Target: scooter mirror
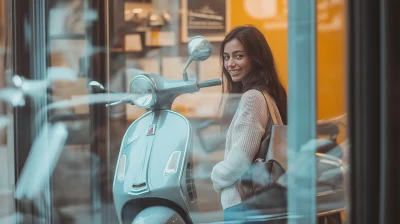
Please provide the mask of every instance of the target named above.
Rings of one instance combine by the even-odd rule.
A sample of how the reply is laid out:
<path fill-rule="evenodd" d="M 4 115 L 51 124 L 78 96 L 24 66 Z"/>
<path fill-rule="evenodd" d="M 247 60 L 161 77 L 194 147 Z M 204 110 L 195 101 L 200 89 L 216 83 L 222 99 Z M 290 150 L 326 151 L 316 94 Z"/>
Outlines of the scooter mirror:
<path fill-rule="evenodd" d="M 12 78 L 12 80 L 14 87 L 21 87 L 24 83 L 25 79 L 22 77 L 18 75 L 14 75 Z"/>
<path fill-rule="evenodd" d="M 188 43 L 188 52 L 190 57 L 185 66 L 183 70 L 183 79 L 187 82 L 188 78 L 186 70 L 187 68 L 193 60 L 199 61 L 203 61 L 207 59 L 211 54 L 211 46 L 210 44 L 204 37 L 200 36 L 196 36 L 192 38 L 191 38 Z"/>
<path fill-rule="evenodd" d="M 89 86 L 94 92 L 98 93 L 105 92 L 106 90 L 104 86 L 98 82 L 96 81 L 91 81 L 89 82 Z"/>
<path fill-rule="evenodd" d="M 199 61 L 203 61 L 207 59 L 211 54 L 211 46 L 209 42 L 203 37 L 199 36 L 195 36 L 189 41 L 188 46 L 188 52 L 191 58 L 192 57 L 194 60 Z"/>

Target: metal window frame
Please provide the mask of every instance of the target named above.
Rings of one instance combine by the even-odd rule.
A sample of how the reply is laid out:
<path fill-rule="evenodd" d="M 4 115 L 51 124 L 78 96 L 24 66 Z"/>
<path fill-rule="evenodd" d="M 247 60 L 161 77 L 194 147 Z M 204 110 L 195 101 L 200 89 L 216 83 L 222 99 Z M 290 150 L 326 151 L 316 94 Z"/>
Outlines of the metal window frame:
<path fill-rule="evenodd" d="M 288 71 L 289 75 L 288 108 L 288 149 L 290 153 L 288 153 L 288 170 L 291 170 L 290 164 L 293 164 L 300 154 L 302 155 L 307 154 L 306 159 L 302 162 L 307 169 L 300 169 L 289 171 L 293 173 L 288 176 L 288 207 L 289 215 L 293 217 L 298 216 L 302 218 L 289 218 L 289 224 L 305 223 L 309 224 L 316 223 L 316 184 L 315 177 L 316 173 L 315 154 L 315 147 L 308 150 L 302 150 L 302 146 L 316 137 L 316 18 L 316 0 L 288 0 L 288 47 L 289 63 Z"/>

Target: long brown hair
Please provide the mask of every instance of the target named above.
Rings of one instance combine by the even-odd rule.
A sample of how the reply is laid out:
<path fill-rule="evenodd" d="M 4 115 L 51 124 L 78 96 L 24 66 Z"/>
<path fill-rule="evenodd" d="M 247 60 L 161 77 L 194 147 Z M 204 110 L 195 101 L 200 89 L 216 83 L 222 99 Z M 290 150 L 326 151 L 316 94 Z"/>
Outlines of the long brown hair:
<path fill-rule="evenodd" d="M 231 31 L 230 31 L 222 42 L 220 48 L 220 57 L 222 68 L 223 84 L 222 93 L 226 92 L 230 94 L 239 94 L 251 89 L 256 89 L 260 91 L 266 91 L 275 101 L 281 116 L 283 123 L 287 125 L 287 96 L 286 91 L 279 79 L 275 63 L 272 52 L 263 34 L 256 28 L 250 25 L 236 27 Z M 233 82 L 232 78 L 224 66 L 223 59 L 225 44 L 234 39 L 237 39 L 243 46 L 252 63 L 252 69 L 244 87 L 242 82 Z M 235 112 L 239 101 L 237 98 L 228 97 L 227 101 L 224 108 L 222 119 L 222 124 L 230 123 Z"/>

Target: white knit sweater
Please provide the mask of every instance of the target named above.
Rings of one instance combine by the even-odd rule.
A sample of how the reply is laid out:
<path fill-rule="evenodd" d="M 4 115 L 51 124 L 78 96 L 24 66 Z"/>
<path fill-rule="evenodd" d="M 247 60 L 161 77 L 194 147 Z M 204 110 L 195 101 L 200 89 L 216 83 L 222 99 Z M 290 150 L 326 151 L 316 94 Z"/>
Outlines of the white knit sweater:
<path fill-rule="evenodd" d="M 249 167 L 258 151 L 269 117 L 267 104 L 261 92 L 256 90 L 249 90 L 243 94 L 239 103 L 238 108 L 234 116 L 227 132 L 224 160 L 215 165 L 211 174 L 211 179 L 215 190 L 221 193 L 221 202 L 223 209 L 231 207 L 241 203 L 240 195 L 236 187 L 236 183 L 240 177 Z M 273 110 L 278 111 L 275 104 Z"/>

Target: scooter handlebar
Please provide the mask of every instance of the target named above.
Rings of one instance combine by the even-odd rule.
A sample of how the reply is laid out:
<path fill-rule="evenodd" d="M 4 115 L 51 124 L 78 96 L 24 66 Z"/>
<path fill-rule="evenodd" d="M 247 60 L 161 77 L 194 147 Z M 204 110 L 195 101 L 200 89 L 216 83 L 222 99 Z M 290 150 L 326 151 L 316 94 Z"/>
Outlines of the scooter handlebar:
<path fill-rule="evenodd" d="M 217 78 L 219 79 L 208 80 L 197 83 L 198 88 L 203 88 L 208 87 L 221 85 L 222 84 L 222 80 L 221 78 Z"/>

